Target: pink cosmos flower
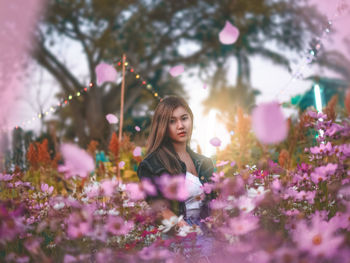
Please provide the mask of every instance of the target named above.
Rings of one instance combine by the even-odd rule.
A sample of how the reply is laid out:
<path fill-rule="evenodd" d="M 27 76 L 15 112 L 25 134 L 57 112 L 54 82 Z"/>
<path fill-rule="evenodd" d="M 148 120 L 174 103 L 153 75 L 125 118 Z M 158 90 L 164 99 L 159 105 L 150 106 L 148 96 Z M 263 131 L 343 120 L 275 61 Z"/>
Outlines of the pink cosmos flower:
<path fill-rule="evenodd" d="M 110 180 L 106 179 L 101 182 L 101 188 L 103 191 L 105 195 L 106 196 L 110 196 L 108 197 L 112 196 L 112 195 L 118 184 L 119 183 L 115 180 Z"/>
<path fill-rule="evenodd" d="M 186 186 L 186 181 L 184 175 L 172 176 L 165 174 L 159 178 L 158 183 L 163 194 L 166 198 L 176 200 L 183 201 L 187 199 L 189 194 L 188 193 Z"/>
<path fill-rule="evenodd" d="M 236 206 L 243 212 L 246 213 L 248 213 L 255 209 L 256 205 L 254 199 L 248 197 L 244 195 L 242 196 L 241 196 L 237 199 L 235 201 Z"/>
<path fill-rule="evenodd" d="M 336 170 L 338 166 L 337 164 L 336 164 L 329 163 L 325 166 L 316 167 L 314 172 L 312 172 L 310 176 L 311 176 L 312 181 L 316 184 L 321 181 L 325 181 L 328 179 L 328 175 L 333 175 Z"/>
<path fill-rule="evenodd" d="M 41 191 L 45 193 L 51 194 L 53 192 L 54 188 L 55 187 L 51 186 L 49 188 L 48 184 L 44 183 L 46 184 L 42 183 L 44 184 L 41 184 Z"/>
<path fill-rule="evenodd" d="M 12 180 L 14 175 L 6 174 L 4 174 L 0 173 L 0 181 L 8 181 Z"/>
<path fill-rule="evenodd" d="M 133 228 L 134 227 L 134 223 L 125 221 L 122 217 L 119 216 L 109 215 L 106 226 L 107 227 L 107 231 L 114 235 L 125 235 L 129 233 Z"/>
<path fill-rule="evenodd" d="M 201 187 L 206 194 L 207 194 L 211 193 L 214 188 L 214 185 L 209 183 L 204 183 Z"/>
<path fill-rule="evenodd" d="M 228 229 L 225 229 L 225 232 L 230 234 L 233 235 L 244 235 L 258 228 L 259 226 L 259 220 L 257 217 L 249 215 L 250 214 L 245 214 L 238 217 L 236 217 L 229 219 L 228 225 Z"/>
<path fill-rule="evenodd" d="M 331 153 L 332 151 L 332 146 L 330 142 L 325 143 L 327 144 L 320 144 L 319 148 L 318 146 L 312 147 L 311 146 L 310 151 L 313 155 L 314 154 Z"/>
<path fill-rule="evenodd" d="M 347 229 L 349 232 L 350 228 L 350 212 L 344 212 L 346 213 L 338 212 L 330 219 L 329 223 L 338 226 L 338 228 Z"/>
<path fill-rule="evenodd" d="M 82 213 L 72 212 L 67 220 L 67 233 L 69 237 L 73 239 L 81 237 L 88 234 L 90 231 L 92 226 L 91 215 L 86 214 Z"/>
<path fill-rule="evenodd" d="M 138 132 L 141 130 L 139 126 L 135 126 L 135 130 Z"/>
<path fill-rule="evenodd" d="M 63 156 L 64 160 L 64 164 L 58 167 L 59 172 L 64 172 L 67 179 L 73 176 L 77 175 L 83 178 L 85 178 L 88 174 L 94 170 L 95 166 L 93 158 L 85 151 L 77 146 L 73 144 L 63 144 L 61 147 L 61 152 Z"/>
<path fill-rule="evenodd" d="M 317 119 L 321 119 L 319 118 L 326 119 L 327 117 L 327 115 L 321 112 L 319 112 L 319 113 L 315 111 L 310 110 L 306 113 L 311 117 Z"/>
<path fill-rule="evenodd" d="M 224 176 L 225 175 L 223 171 L 218 172 L 220 173 L 213 173 L 213 175 L 211 179 L 213 182 L 219 182 L 221 177 L 222 179 Z"/>
<path fill-rule="evenodd" d="M 325 131 L 325 135 L 332 137 L 333 135 L 342 130 L 342 127 L 339 125 L 335 123 L 332 123 L 330 127 Z"/>
<path fill-rule="evenodd" d="M 146 178 L 145 178 L 141 180 L 142 188 L 145 192 L 149 195 L 155 196 L 157 193 L 156 187 L 154 185 L 151 181 L 150 179 Z"/>
<path fill-rule="evenodd" d="M 152 245 L 148 247 L 144 247 L 138 254 L 139 257 L 143 260 L 148 261 L 152 260 L 153 261 L 160 261 L 168 259 L 172 254 L 168 249 L 160 248 L 153 245 Z"/>
<path fill-rule="evenodd" d="M 332 222 L 328 222 L 322 219 L 322 216 L 316 215 L 312 218 L 312 222 L 310 226 L 303 220 L 296 224 L 296 229 L 292 233 L 292 237 L 300 251 L 308 251 L 311 255 L 316 256 L 322 255 L 328 258 L 333 256 L 336 252 L 338 248 L 343 241 L 343 236 L 335 236 L 335 232 L 338 228 L 338 226 Z"/>
<path fill-rule="evenodd" d="M 144 192 L 141 188 L 140 184 L 136 183 L 128 183 L 126 186 L 126 191 L 128 194 L 129 198 L 136 201 L 137 200 L 141 200 L 145 199 L 146 196 Z"/>

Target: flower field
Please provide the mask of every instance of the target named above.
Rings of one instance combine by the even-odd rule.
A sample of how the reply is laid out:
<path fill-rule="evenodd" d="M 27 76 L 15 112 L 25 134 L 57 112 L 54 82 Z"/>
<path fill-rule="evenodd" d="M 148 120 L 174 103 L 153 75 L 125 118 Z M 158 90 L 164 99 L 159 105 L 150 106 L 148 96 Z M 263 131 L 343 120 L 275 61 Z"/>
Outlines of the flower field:
<path fill-rule="evenodd" d="M 230 145 L 215 155 L 215 171 L 211 182 L 203 186 L 205 193 L 212 193 L 217 197 L 210 202 L 212 214 L 204 220 L 207 227 L 205 235 L 210 236 L 210 246 L 218 262 L 348 262 L 350 257 L 350 120 L 346 111 L 337 111 L 329 104 L 324 114 L 310 110 L 300 115 L 298 119 L 288 121 L 289 130 L 287 139 L 281 143 L 269 146 L 261 144 L 251 131 L 250 117 L 241 113 L 236 122 Z M 53 160 L 48 153 L 47 141 L 30 144 L 27 154 L 28 169 L 0 174 L 0 262 L 183 262 L 185 257 L 191 257 L 196 250 L 195 237 L 204 234 L 197 228 L 185 227 L 178 229 L 174 227 L 178 219 L 160 220 L 158 204 L 150 206 L 143 200 L 155 194 L 155 187 L 148 181 L 139 182 L 136 174 L 137 166 L 144 156 L 143 150 L 128 139 L 119 144 L 115 134 L 110 141 L 108 154 L 99 153 L 97 143 L 92 141 L 85 151 L 72 144 L 62 144 L 60 153 Z M 170 177 L 165 174 L 161 181 L 163 194 L 170 199 L 182 199 L 184 186 L 182 177 Z M 118 180 L 118 168 L 121 176 Z"/>

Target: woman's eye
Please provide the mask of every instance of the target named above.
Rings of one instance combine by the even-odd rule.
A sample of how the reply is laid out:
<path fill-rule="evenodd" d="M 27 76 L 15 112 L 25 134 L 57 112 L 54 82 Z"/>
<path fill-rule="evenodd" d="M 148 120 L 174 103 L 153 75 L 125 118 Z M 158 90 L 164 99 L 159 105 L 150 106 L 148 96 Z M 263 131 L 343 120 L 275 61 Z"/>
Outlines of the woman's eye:
<path fill-rule="evenodd" d="M 187 120 L 189 118 L 187 117 L 183 117 L 182 120 Z"/>
<path fill-rule="evenodd" d="M 170 122 L 172 125 L 175 121 L 176 120 L 170 120 Z"/>

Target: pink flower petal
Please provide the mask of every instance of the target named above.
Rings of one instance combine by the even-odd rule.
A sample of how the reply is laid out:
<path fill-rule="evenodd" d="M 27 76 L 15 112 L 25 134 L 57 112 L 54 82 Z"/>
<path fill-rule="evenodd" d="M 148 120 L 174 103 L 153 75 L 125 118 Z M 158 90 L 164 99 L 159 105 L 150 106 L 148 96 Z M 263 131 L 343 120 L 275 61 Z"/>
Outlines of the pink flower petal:
<path fill-rule="evenodd" d="M 184 72 L 184 67 L 181 65 L 177 66 L 176 66 L 170 69 L 169 72 L 173 77 L 176 77 L 180 75 Z"/>
<path fill-rule="evenodd" d="M 282 141 L 286 138 L 287 134 L 287 123 L 284 117 L 280 107 L 277 102 L 272 102 L 266 103 L 261 104 L 254 109 L 252 115 L 252 127 L 258 139 L 263 143 L 268 144 L 272 144 L 277 143 Z"/>
<path fill-rule="evenodd" d="M 118 123 L 118 119 L 115 115 L 111 114 L 107 114 L 106 117 L 107 121 L 111 124 L 115 124 Z"/>
<path fill-rule="evenodd" d="M 207 89 L 207 85 L 205 83 L 203 86 L 203 89 Z"/>
<path fill-rule="evenodd" d="M 230 162 L 228 161 L 220 161 L 216 163 L 216 167 L 219 167 L 224 166 Z"/>
<path fill-rule="evenodd" d="M 138 132 L 141 130 L 139 126 L 135 126 L 135 130 Z"/>
<path fill-rule="evenodd" d="M 219 39 L 221 43 L 227 45 L 234 44 L 237 40 L 239 36 L 239 30 L 228 21 L 227 20 L 225 26 L 219 34 Z"/>
<path fill-rule="evenodd" d="M 117 72 L 113 66 L 105 63 L 100 63 L 100 64 L 96 66 L 95 70 L 97 78 L 97 85 L 101 85 L 105 82 L 112 82 L 116 81 L 117 73 Z"/>
<path fill-rule="evenodd" d="M 213 146 L 218 147 L 221 145 L 221 140 L 219 138 L 215 137 L 211 139 L 210 142 Z"/>
<path fill-rule="evenodd" d="M 124 168 L 125 164 L 125 162 L 124 161 L 120 161 L 118 165 L 120 169 L 121 168 Z"/>
<path fill-rule="evenodd" d="M 136 147 L 133 152 L 133 156 L 136 157 L 141 156 L 141 149 L 142 151 L 141 147 Z"/>

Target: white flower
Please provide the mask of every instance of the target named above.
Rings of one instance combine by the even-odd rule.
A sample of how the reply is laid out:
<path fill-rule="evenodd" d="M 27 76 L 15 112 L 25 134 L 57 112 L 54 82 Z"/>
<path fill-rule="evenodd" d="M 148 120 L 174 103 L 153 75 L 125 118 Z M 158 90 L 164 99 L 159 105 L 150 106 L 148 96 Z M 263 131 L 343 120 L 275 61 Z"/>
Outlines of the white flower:
<path fill-rule="evenodd" d="M 194 232 L 200 235 L 203 234 L 203 233 L 200 228 L 199 226 L 195 225 L 191 226 L 187 225 L 183 225 L 185 226 L 180 227 L 178 231 L 177 236 L 181 236 L 184 237 L 188 235 L 189 233 L 193 233 Z"/>
<path fill-rule="evenodd" d="M 60 203 L 56 203 L 53 207 L 55 210 L 59 210 L 63 208 L 65 205 L 65 203 L 63 202 L 58 202 Z"/>
<path fill-rule="evenodd" d="M 236 201 L 236 203 L 239 209 L 242 211 L 246 213 L 248 213 L 255 209 L 255 203 L 254 199 L 247 196 L 240 196 Z"/>
<path fill-rule="evenodd" d="M 111 215 L 118 215 L 121 213 L 119 211 L 114 208 L 109 210 L 108 209 L 108 214 Z"/>
<path fill-rule="evenodd" d="M 260 198 L 264 196 L 267 191 L 268 193 L 269 189 L 265 190 L 263 186 L 259 186 L 257 189 L 253 188 L 251 188 L 247 189 L 247 191 L 248 197 L 253 198 Z"/>
<path fill-rule="evenodd" d="M 183 216 L 184 215 L 179 216 L 181 217 L 173 216 L 168 219 L 163 219 L 162 222 L 163 225 L 161 225 L 157 228 L 160 230 L 164 233 L 166 233 L 167 232 L 179 222 L 182 220 Z"/>

